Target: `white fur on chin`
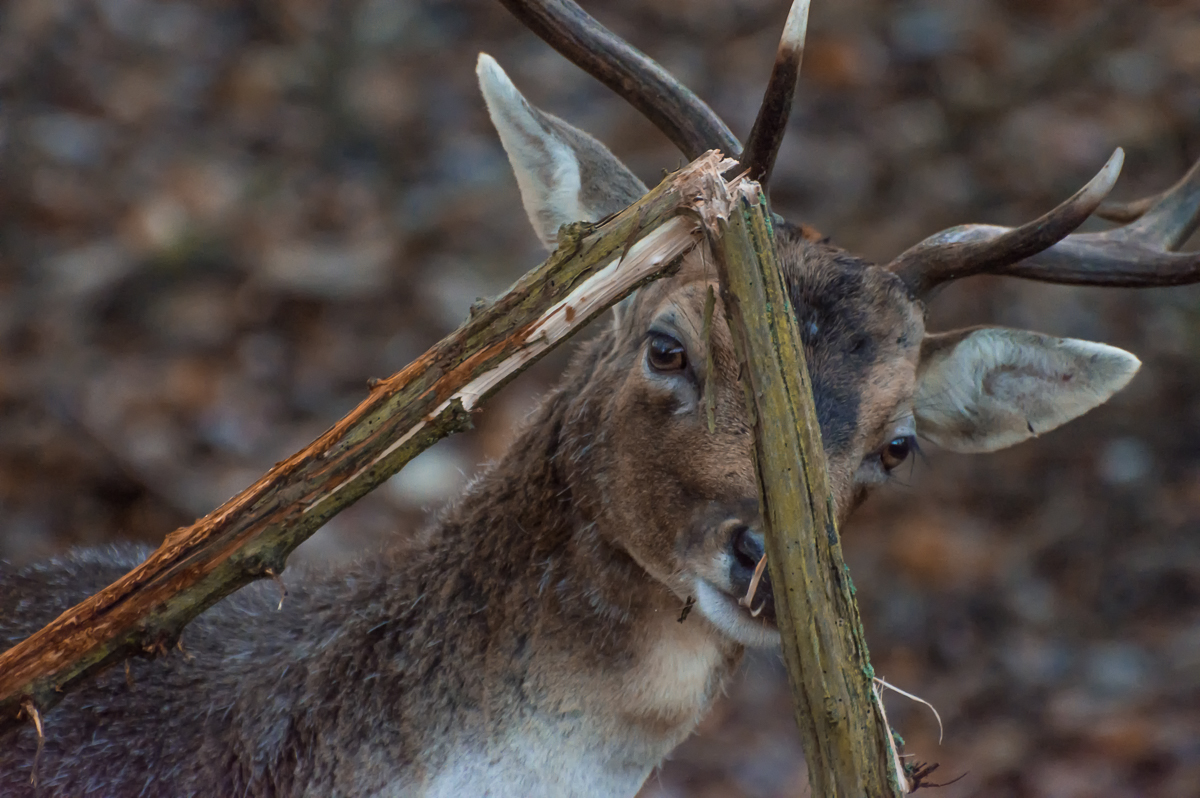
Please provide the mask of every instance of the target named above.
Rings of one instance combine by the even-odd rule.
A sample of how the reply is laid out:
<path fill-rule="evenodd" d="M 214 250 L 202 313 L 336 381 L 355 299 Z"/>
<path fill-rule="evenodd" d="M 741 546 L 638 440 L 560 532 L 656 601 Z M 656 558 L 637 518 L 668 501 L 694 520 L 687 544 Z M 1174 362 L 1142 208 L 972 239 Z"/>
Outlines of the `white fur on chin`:
<path fill-rule="evenodd" d="M 777 629 L 766 620 L 753 618 L 730 597 L 698 577 L 695 582 L 697 609 L 723 633 L 743 645 L 754 647 L 765 647 L 777 645 L 781 639 Z"/>

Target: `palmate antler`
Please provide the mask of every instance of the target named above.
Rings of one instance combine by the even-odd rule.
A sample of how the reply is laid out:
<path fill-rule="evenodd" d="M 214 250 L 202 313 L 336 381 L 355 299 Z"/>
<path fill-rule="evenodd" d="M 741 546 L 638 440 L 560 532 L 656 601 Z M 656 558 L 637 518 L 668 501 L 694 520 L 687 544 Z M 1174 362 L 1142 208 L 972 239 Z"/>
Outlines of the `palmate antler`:
<path fill-rule="evenodd" d="M 1176 252 L 1200 224 L 1200 161 L 1171 190 L 1127 204 L 1103 203 L 1118 176 L 1124 154 L 1118 150 L 1095 178 L 1072 197 L 1041 218 L 1016 228 L 979 224 L 960 225 L 935 234 L 901 254 L 886 267 L 898 274 L 916 295 L 925 298 L 946 282 L 978 274 L 998 274 L 1056 283 L 1121 287 L 1166 286 L 1200 282 L 1200 253 Z M 809 0 L 794 1 L 785 25 L 771 78 L 745 151 L 713 110 L 653 61 L 594 20 L 571 0 L 500 0 L 515 16 L 563 55 L 621 95 L 667 135 L 689 159 L 713 147 L 735 157 L 752 178 L 767 183 L 782 139 L 799 73 L 808 14 Z M 1127 224 L 1102 233 L 1073 233 L 1091 214 Z"/>

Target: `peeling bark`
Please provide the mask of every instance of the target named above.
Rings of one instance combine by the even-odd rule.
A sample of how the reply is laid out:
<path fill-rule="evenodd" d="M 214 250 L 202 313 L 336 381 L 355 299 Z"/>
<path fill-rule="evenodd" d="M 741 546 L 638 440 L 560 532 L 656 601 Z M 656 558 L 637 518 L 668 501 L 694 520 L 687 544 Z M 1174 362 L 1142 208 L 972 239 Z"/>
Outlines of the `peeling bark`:
<path fill-rule="evenodd" d="M 764 518 L 767 556 L 784 656 L 807 760 L 812 794 L 826 798 L 902 796 L 901 780 L 906 780 L 893 748 L 890 731 L 873 689 L 873 676 L 862 626 L 836 528 L 818 422 L 798 326 L 777 260 L 767 201 L 756 184 L 746 182 L 732 188 L 726 213 L 705 220 L 717 264 L 727 316 L 744 376 L 748 409 L 755 433 L 755 456 Z"/>

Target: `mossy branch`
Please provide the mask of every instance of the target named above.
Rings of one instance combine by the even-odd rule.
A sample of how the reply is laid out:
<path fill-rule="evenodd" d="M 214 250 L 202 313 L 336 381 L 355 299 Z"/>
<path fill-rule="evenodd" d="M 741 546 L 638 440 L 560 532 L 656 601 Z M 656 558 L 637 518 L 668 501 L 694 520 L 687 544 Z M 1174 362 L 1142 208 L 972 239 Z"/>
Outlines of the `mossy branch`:
<path fill-rule="evenodd" d="M 754 426 L 756 462 L 765 527 L 766 549 L 784 655 L 808 764 L 812 794 L 826 798 L 879 798 L 904 794 L 889 731 L 873 689 L 873 677 L 860 618 L 840 546 L 815 407 L 797 322 L 776 256 L 769 210 L 756 183 L 744 182 L 731 188 L 727 214 L 707 220 L 722 286 L 725 309 L 746 381 L 748 410 Z"/>
<path fill-rule="evenodd" d="M 68 611 L 34 635 L 0 655 L 0 731 L 21 721 L 19 716 L 50 710 L 66 693 L 106 667 L 133 655 L 166 652 L 192 618 L 247 583 L 283 572 L 288 555 L 324 523 L 399 470 L 409 460 L 441 438 L 470 426 L 470 413 L 508 381 L 636 287 L 669 272 L 703 237 L 692 208 L 725 187 L 720 172 L 730 164 L 711 151 L 672 175 L 633 206 L 599 225 L 576 225 L 564 228 L 559 248 L 549 260 L 520 279 L 509 292 L 488 306 L 473 308 L 469 320 L 410 365 L 387 379 L 371 382 L 369 398 L 310 445 L 280 463 L 247 489 L 191 526 L 174 531 L 147 560 L 117 582 Z"/>

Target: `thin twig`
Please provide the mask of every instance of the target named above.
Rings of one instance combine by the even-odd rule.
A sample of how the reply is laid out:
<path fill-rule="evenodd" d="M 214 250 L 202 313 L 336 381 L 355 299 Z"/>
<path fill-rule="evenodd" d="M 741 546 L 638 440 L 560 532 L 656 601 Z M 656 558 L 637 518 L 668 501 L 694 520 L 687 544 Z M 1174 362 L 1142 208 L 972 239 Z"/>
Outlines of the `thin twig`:
<path fill-rule="evenodd" d="M 715 434 L 716 429 L 715 416 L 715 386 L 713 345 L 711 340 L 712 322 L 715 305 L 715 292 L 711 283 L 707 289 L 707 294 L 703 314 L 703 320 L 702 337 L 705 343 L 706 351 L 706 358 L 705 381 L 703 393 L 708 430 L 710 434 Z"/>
<path fill-rule="evenodd" d="M 684 623 L 687 619 L 696 602 L 694 597 L 689 595 L 686 600 L 681 610 L 678 620 L 679 623 Z"/>
<path fill-rule="evenodd" d="M 751 608 L 759 584 L 766 567 L 767 561 L 765 553 L 757 563 L 750 582 L 745 596 L 738 601 L 740 605 L 747 608 Z"/>
<path fill-rule="evenodd" d="M 874 681 L 879 685 L 891 690 L 916 702 L 926 705 L 933 713 L 937 721 L 939 728 L 939 745 L 942 743 L 944 730 L 942 720 L 940 716 L 933 704 L 926 700 L 895 686 L 879 677 L 874 677 Z"/>
<path fill-rule="evenodd" d="M 44 746 L 44 732 L 42 720 L 39 711 L 31 699 L 26 698 L 21 704 L 23 712 L 31 719 L 34 724 L 37 736 L 37 748 L 33 762 L 30 782 L 36 787 L 38 783 L 38 769 Z"/>

